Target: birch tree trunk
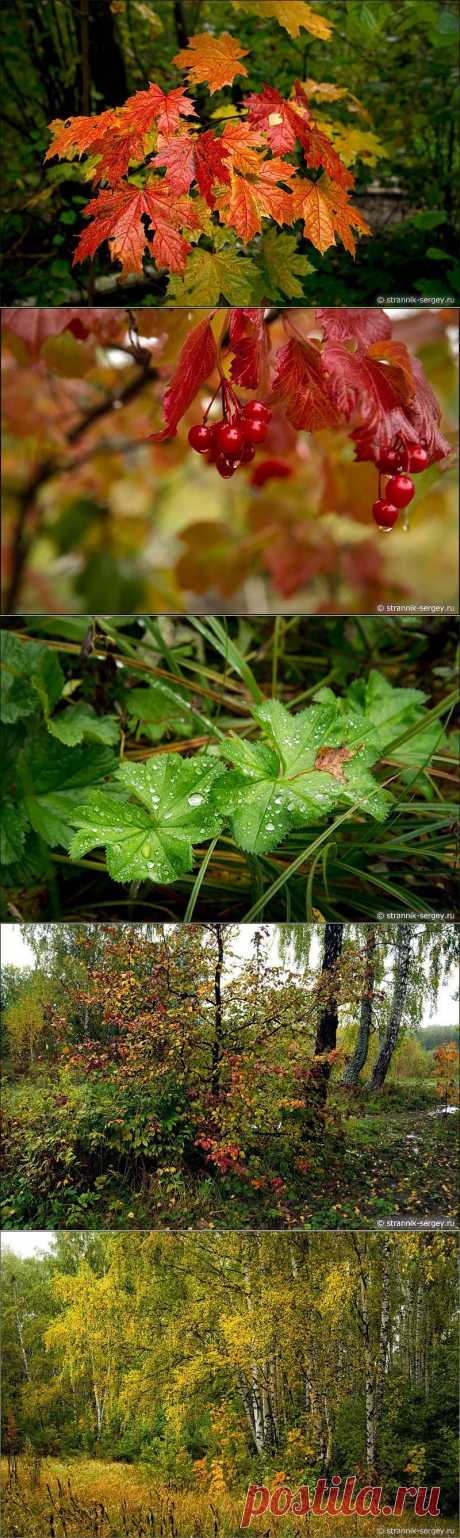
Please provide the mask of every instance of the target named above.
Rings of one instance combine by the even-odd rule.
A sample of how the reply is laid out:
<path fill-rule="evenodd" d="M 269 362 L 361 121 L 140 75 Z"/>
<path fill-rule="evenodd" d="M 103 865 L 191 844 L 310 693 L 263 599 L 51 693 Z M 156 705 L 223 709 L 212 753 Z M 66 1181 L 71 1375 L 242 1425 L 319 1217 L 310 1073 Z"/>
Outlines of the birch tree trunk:
<path fill-rule="evenodd" d="M 359 1034 L 354 1053 L 345 1068 L 342 1080 L 342 1085 L 353 1086 L 358 1083 L 360 1073 L 366 1062 L 368 1053 L 370 1033 L 372 1028 L 375 984 L 375 956 L 377 941 L 377 932 L 375 926 L 368 925 L 366 929 L 364 986 L 361 1001 Z"/>
<path fill-rule="evenodd" d="M 314 1058 L 321 1061 L 313 1062 L 308 1088 L 307 1117 L 307 1125 L 305 1129 L 311 1137 L 318 1129 L 318 1120 L 326 1103 L 331 1067 L 330 1063 L 322 1060 L 326 1054 L 334 1050 L 336 1046 L 338 1022 L 338 1005 L 334 990 L 334 973 L 341 955 L 343 943 L 343 924 L 331 923 L 327 922 L 325 928 L 325 935 L 322 965 L 322 979 L 330 974 L 330 986 L 326 1001 L 321 1011 L 317 1027 Z"/>
<path fill-rule="evenodd" d="M 388 1028 L 370 1079 L 367 1086 L 371 1092 L 382 1087 L 398 1040 L 407 991 L 412 951 L 412 926 L 406 922 L 397 926 L 396 954 L 393 991 Z"/>
<path fill-rule="evenodd" d="M 385 1395 L 385 1386 L 387 1371 L 391 1323 L 390 1300 L 390 1265 L 391 1255 L 389 1241 L 385 1240 L 383 1246 L 381 1306 L 379 1346 L 375 1382 L 374 1407 L 374 1450 L 378 1455 L 378 1442 L 381 1422 L 383 1414 Z"/>

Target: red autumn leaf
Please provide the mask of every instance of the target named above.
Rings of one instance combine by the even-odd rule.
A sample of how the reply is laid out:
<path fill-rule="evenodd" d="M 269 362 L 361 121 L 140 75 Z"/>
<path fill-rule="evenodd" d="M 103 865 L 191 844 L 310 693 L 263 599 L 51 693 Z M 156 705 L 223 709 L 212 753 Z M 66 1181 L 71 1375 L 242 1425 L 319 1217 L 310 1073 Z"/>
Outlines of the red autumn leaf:
<path fill-rule="evenodd" d="M 295 147 L 298 134 L 298 117 L 292 104 L 284 100 L 275 88 L 266 85 L 261 93 L 250 94 L 246 99 L 249 122 L 257 128 L 264 131 L 274 154 L 283 154 L 291 152 Z"/>
<path fill-rule="evenodd" d="M 176 133 L 180 125 L 181 117 L 196 117 L 194 104 L 180 86 L 165 94 L 157 84 L 151 83 L 147 91 L 139 91 L 129 98 L 122 110 L 122 116 L 125 129 L 132 129 L 144 135 L 149 132 L 155 122 L 157 122 L 159 132 L 168 137 Z"/>
<path fill-rule="evenodd" d="M 179 194 L 188 192 L 195 175 L 195 145 L 194 140 L 186 135 L 179 135 L 165 141 L 164 145 L 160 145 L 157 153 L 150 163 L 154 166 L 160 166 L 166 168 L 168 185 L 172 192 Z"/>
<path fill-rule="evenodd" d="M 87 205 L 84 212 L 93 221 L 81 237 L 74 258 L 75 263 L 93 255 L 105 239 L 110 243 L 112 259 L 119 260 L 125 273 L 142 272 L 142 259 L 147 245 L 155 257 L 158 265 L 174 272 L 183 273 L 190 245 L 179 232 L 181 227 L 198 228 L 200 222 L 196 208 L 188 197 L 174 197 L 161 180 L 153 180 L 143 190 L 125 182 L 117 188 L 103 191 Z M 143 220 L 144 215 L 154 231 L 153 238 L 148 235 Z"/>
<path fill-rule="evenodd" d="M 208 130 L 195 141 L 195 176 L 200 191 L 210 206 L 214 208 L 214 199 L 212 195 L 212 187 L 215 180 L 221 183 L 228 183 L 230 179 L 226 158 L 226 147 L 220 140 L 216 139 L 212 131 Z"/>
<path fill-rule="evenodd" d="M 32 361 L 38 361 L 43 343 L 50 337 L 58 335 L 71 326 L 77 313 L 74 308 L 46 309 L 31 307 L 23 308 L 4 308 L 2 312 L 2 329 L 4 333 L 11 333 L 17 336 L 26 344 Z"/>
<path fill-rule="evenodd" d="M 431 387 L 424 373 L 423 367 L 417 358 L 412 358 L 412 368 L 416 387 L 414 396 L 406 409 L 407 415 L 411 424 L 415 429 L 418 441 L 422 441 L 426 448 L 432 462 L 444 458 L 451 450 L 451 445 L 439 429 L 441 410 Z"/>
<path fill-rule="evenodd" d="M 336 545 L 329 537 L 300 527 L 273 534 L 261 554 L 262 564 L 270 574 L 277 592 L 288 598 L 313 579 L 335 573 L 337 566 L 337 552 Z"/>
<path fill-rule="evenodd" d="M 231 311 L 229 331 L 230 346 L 234 354 L 231 367 L 231 376 L 234 382 L 247 389 L 256 389 L 260 383 L 266 384 L 267 375 L 268 351 L 268 337 L 264 319 L 264 312 L 260 309 L 235 309 Z"/>
<path fill-rule="evenodd" d="M 181 50 L 174 58 L 174 63 L 188 72 L 190 84 L 197 84 L 206 82 L 211 94 L 228 84 L 232 84 L 236 75 L 247 75 L 247 69 L 240 61 L 250 51 L 242 47 L 238 40 L 223 32 L 218 38 L 210 33 L 197 34 L 190 38 L 187 47 Z"/>
<path fill-rule="evenodd" d="M 291 339 L 277 354 L 275 379 L 273 385 L 273 400 L 282 402 L 289 420 L 296 429 L 304 429 L 312 432 L 338 423 L 338 412 L 332 399 L 322 367 L 321 353 L 312 343 Z"/>
<path fill-rule="evenodd" d="M 391 323 L 389 317 L 381 310 L 370 309 L 328 308 L 318 307 L 316 311 L 316 319 L 328 341 L 356 340 L 360 351 L 365 350 L 374 343 L 391 339 Z"/>
<path fill-rule="evenodd" d="M 407 398 L 407 389 L 402 374 L 375 360 L 370 356 L 351 353 L 343 343 L 328 342 L 323 351 L 321 364 L 325 387 L 337 410 L 354 428 L 352 436 L 358 444 L 358 459 L 372 458 L 391 446 L 400 436 L 405 443 L 416 442 L 417 436 L 404 410 L 404 402 Z"/>
<path fill-rule="evenodd" d="M 166 141 L 160 147 L 151 164 L 166 167 L 168 184 L 172 191 L 178 193 L 188 192 L 192 182 L 196 180 L 198 187 L 211 208 L 215 207 L 212 192 L 213 182 L 228 183 L 230 178 L 225 156 L 225 150 L 221 141 L 216 139 L 212 131 L 208 130 L 198 138 L 192 138 L 185 135 L 179 135 Z"/>
<path fill-rule="evenodd" d="M 99 153 L 99 147 L 105 143 L 106 137 L 114 129 L 117 119 L 115 109 L 109 109 L 97 115 L 72 117 L 64 121 L 58 119 L 52 121 L 49 127 L 52 137 L 52 142 L 45 155 L 45 161 L 57 157 L 70 160 L 83 155 Z"/>
<path fill-rule="evenodd" d="M 304 157 L 309 168 L 313 169 L 322 167 L 335 182 L 345 190 L 354 186 L 354 176 L 344 163 L 328 137 L 310 118 L 308 99 L 300 83 L 296 81 L 295 88 L 298 126 L 297 135 L 304 151 Z"/>
<path fill-rule="evenodd" d="M 401 399 L 406 403 L 411 400 L 415 392 L 415 384 L 411 357 L 404 343 L 391 340 L 373 342 L 366 352 L 367 359 L 379 361 L 384 366 L 387 378 L 390 379 Z"/>
<path fill-rule="evenodd" d="M 295 100 L 287 102 L 275 88 L 266 86 L 261 94 L 252 94 L 248 99 L 250 122 L 264 131 L 274 155 L 292 152 L 297 142 L 301 145 L 306 162 L 311 169 L 322 167 L 343 189 L 354 186 L 354 177 L 345 165 L 328 137 L 315 123 L 310 114 L 308 100 L 300 83 L 295 82 Z"/>
<path fill-rule="evenodd" d="M 153 441 L 160 441 L 176 435 L 178 424 L 204 382 L 214 370 L 217 362 L 217 350 L 210 322 L 213 311 L 210 317 L 206 316 L 193 330 L 187 338 L 181 350 L 176 368 L 164 397 L 163 406 L 165 421 L 164 430 L 152 435 Z"/>

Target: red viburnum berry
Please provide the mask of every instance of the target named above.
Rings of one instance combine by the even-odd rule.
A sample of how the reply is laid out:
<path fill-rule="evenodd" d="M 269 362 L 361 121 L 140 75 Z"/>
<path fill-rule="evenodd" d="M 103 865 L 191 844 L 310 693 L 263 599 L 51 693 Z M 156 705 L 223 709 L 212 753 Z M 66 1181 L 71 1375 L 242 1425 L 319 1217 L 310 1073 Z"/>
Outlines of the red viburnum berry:
<path fill-rule="evenodd" d="M 375 502 L 372 509 L 372 515 L 378 527 L 382 529 L 391 529 L 396 522 L 399 516 L 399 508 L 394 505 L 392 505 L 382 498 Z"/>
<path fill-rule="evenodd" d="M 224 478 L 230 478 L 235 472 L 235 463 L 223 453 L 219 453 L 216 460 L 216 468 L 220 476 Z"/>
<path fill-rule="evenodd" d="M 254 400 L 245 404 L 243 408 L 243 414 L 245 418 L 252 419 L 260 419 L 268 423 L 272 415 L 271 410 L 262 402 L 258 400 Z"/>
<path fill-rule="evenodd" d="M 244 434 L 242 426 L 223 423 L 220 427 L 216 436 L 219 450 L 230 458 L 239 459 L 240 454 L 244 441 Z"/>
<path fill-rule="evenodd" d="M 247 464 L 255 457 L 256 451 L 256 445 L 245 441 L 239 454 L 239 460 L 240 464 Z"/>
<path fill-rule="evenodd" d="M 384 473 L 392 473 L 397 472 L 402 467 L 403 461 L 402 453 L 399 449 L 389 448 L 381 453 L 378 457 L 376 462 L 378 470 Z"/>
<path fill-rule="evenodd" d="M 264 442 L 267 434 L 268 426 L 268 421 L 255 417 L 253 418 L 246 418 L 244 421 L 244 435 L 246 442 L 252 443 L 256 445 Z"/>
<path fill-rule="evenodd" d="M 387 483 L 385 489 L 385 498 L 388 502 L 400 509 L 405 508 L 413 498 L 415 491 L 414 485 L 410 477 L 405 474 L 399 474 L 391 478 Z"/>
<path fill-rule="evenodd" d="M 204 424 L 196 424 L 190 428 L 188 435 L 188 440 L 192 448 L 198 453 L 203 454 L 207 452 L 211 446 L 212 439 L 209 428 Z"/>
<path fill-rule="evenodd" d="M 429 465 L 429 456 L 423 445 L 415 445 L 409 452 L 409 461 L 408 468 L 411 473 L 416 473 L 425 470 Z"/>

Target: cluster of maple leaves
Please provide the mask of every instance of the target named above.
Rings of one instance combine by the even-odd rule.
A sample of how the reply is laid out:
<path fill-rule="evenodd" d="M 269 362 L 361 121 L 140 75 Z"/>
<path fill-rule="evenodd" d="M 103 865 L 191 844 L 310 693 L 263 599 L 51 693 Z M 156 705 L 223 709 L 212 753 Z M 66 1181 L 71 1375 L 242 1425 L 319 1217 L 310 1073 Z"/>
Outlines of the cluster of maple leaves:
<path fill-rule="evenodd" d="M 75 263 L 93 257 L 103 242 L 108 241 L 112 260 L 120 263 L 125 274 L 142 272 L 144 255 L 150 254 L 159 268 L 182 276 L 193 244 L 203 235 L 212 241 L 219 224 L 232 231 L 245 246 L 262 231 L 264 218 L 289 227 L 301 221 L 304 235 L 321 254 L 338 241 L 354 256 L 357 235 L 372 233 L 364 218 L 348 199 L 355 179 L 312 113 L 309 94 L 298 80 L 288 101 L 271 85 L 244 98 L 244 116 L 232 115 L 221 127 L 202 129 L 193 98 L 180 86 L 166 93 L 155 82 L 130 97 L 122 108 L 108 108 L 99 114 L 54 121 L 50 126 L 52 139 L 46 159 L 87 157 L 87 171 L 97 189 L 84 211 L 90 222 L 76 246 Z M 211 95 L 248 72 L 242 60 L 248 51 L 226 31 L 218 37 L 206 32 L 192 37 L 173 62 L 187 74 L 189 87 L 206 85 Z M 306 176 L 304 171 L 321 172 L 317 180 Z M 299 162 L 285 157 L 301 154 Z"/>

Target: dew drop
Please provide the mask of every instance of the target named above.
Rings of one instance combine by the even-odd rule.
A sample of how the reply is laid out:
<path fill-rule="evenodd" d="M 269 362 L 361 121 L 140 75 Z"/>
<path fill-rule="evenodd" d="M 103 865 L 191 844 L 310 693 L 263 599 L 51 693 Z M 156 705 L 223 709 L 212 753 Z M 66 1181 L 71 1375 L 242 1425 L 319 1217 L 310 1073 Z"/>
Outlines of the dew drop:
<path fill-rule="evenodd" d="M 192 794 L 187 798 L 189 805 L 194 806 L 200 805 L 203 801 L 204 797 L 200 794 Z"/>

